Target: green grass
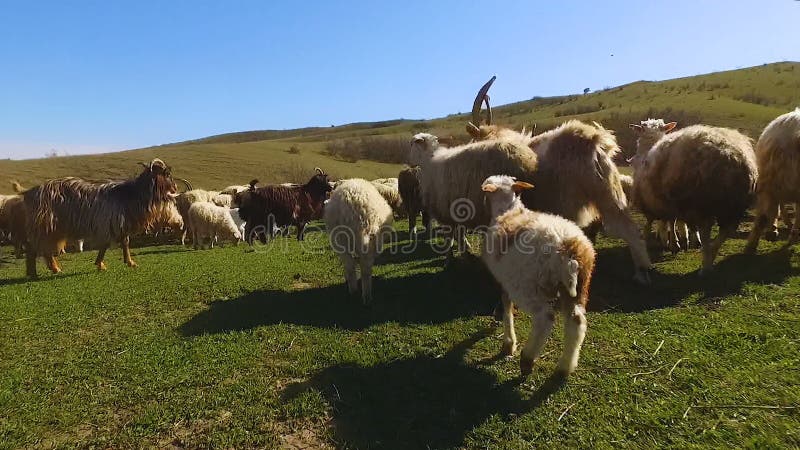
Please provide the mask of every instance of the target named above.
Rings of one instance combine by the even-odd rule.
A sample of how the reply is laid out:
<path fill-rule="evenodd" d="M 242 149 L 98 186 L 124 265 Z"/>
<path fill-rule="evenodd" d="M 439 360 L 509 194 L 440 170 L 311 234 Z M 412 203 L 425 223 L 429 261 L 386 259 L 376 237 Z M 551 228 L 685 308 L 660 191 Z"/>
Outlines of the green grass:
<path fill-rule="evenodd" d="M 727 405 L 800 406 L 800 255 L 764 241 L 757 256 L 742 256 L 743 239 L 731 240 L 723 249 L 715 273 L 702 280 L 693 272 L 701 265 L 697 250 L 658 259 L 651 289 L 631 285 L 632 264 L 626 248 L 617 241 L 600 239 L 598 265 L 589 306 L 589 329 L 577 372 L 565 384 L 552 377 L 562 341 L 558 326 L 532 376 L 518 378 L 518 359 L 498 358 L 501 329 L 488 314 L 498 296 L 473 258 L 462 258 L 446 271 L 441 268 L 443 259 L 423 246 L 410 255 L 383 254 L 376 269 L 375 302 L 369 309 L 346 295 L 338 263 L 318 228 L 302 248 L 294 239 L 282 239 L 253 253 L 240 246 L 199 252 L 172 245 L 136 248 L 137 269 L 124 267 L 119 249 L 108 252 L 108 273 L 95 272 L 92 252 L 63 256 L 64 274 L 26 282 L 22 262 L 10 259 L 4 247 L 0 281 L 0 447 L 128 447 L 231 448 L 327 445 L 344 448 L 432 448 L 627 447 L 800 447 L 800 409 L 764 409 Z M 521 343 L 526 341 L 530 320 L 520 313 L 517 322 Z M 399 230 L 400 244 L 409 242 L 403 226 Z"/>
<path fill-rule="evenodd" d="M 305 181 L 318 165 L 337 177 L 359 176 L 369 178 L 395 176 L 400 166 L 369 161 L 347 162 L 333 158 L 323 152 L 326 142 L 376 136 L 398 136 L 406 138 L 419 131 L 428 131 L 444 138 L 466 139 L 464 125 L 469 118 L 464 114 L 454 114 L 443 118 L 430 120 L 395 120 L 280 131 L 250 131 L 220 135 L 186 142 L 102 155 L 62 157 L 20 161 L 0 160 L 0 180 L 18 179 L 25 187 L 38 184 L 47 179 L 60 176 L 79 176 L 99 179 L 131 176 L 137 172 L 137 163 L 160 157 L 172 165 L 176 176 L 190 179 L 196 186 L 210 189 L 235 184 L 245 184 L 254 178 L 267 182 Z M 755 139 L 770 120 L 800 105 L 800 62 L 784 62 L 743 69 L 657 82 L 641 81 L 584 95 L 536 98 L 494 108 L 497 123 L 516 128 L 537 124 L 537 131 L 549 129 L 571 118 L 598 122 L 616 131 L 624 152 L 619 161 L 633 150 L 635 140 L 627 125 L 645 118 L 658 116 L 685 125 L 698 122 L 737 128 Z M 1 182 L 0 193 L 10 193 L 10 186 Z M 470 96 L 464 99 L 465 111 L 473 102 Z M 294 145 L 300 153 L 288 151 Z M 534 94 L 519 92 L 520 96 Z"/>

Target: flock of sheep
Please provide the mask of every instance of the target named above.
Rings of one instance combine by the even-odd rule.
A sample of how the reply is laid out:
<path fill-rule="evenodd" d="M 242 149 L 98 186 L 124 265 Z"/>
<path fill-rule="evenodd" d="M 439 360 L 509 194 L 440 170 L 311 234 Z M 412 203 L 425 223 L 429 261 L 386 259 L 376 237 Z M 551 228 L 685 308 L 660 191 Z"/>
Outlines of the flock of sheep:
<path fill-rule="evenodd" d="M 521 373 L 529 374 L 552 329 L 557 311 L 563 315 L 565 346 L 557 369 L 566 375 L 575 370 L 586 329 L 585 311 L 596 255 L 588 231 L 599 224 L 609 234 L 627 242 L 633 259 L 635 281 L 648 284 L 651 264 L 642 234 L 630 214 L 633 205 L 647 217 L 646 236 L 654 221 L 670 248 L 688 247 L 692 236 L 702 247 L 702 274 L 710 270 L 722 243 L 734 233 L 747 211 L 755 203 L 756 219 L 745 251 L 753 253 L 766 227 L 775 225 L 781 206 L 800 201 L 800 108 L 780 116 L 766 127 L 754 148 L 751 139 L 732 129 L 696 125 L 675 131 L 676 124 L 653 118 L 631 125 L 638 137 L 632 177 L 621 174 L 612 159 L 620 151 L 613 133 L 598 124 L 571 120 L 539 136 L 494 125 L 487 95 L 494 77 L 479 90 L 467 129 L 473 141 L 450 149 L 439 144 L 437 137 L 423 132 L 412 137 L 408 165 L 394 178 L 375 180 L 349 179 L 332 182 L 321 168 L 305 184 L 235 185 L 216 192 L 191 188 L 179 194 L 169 166 L 159 159 L 152 160 L 136 179 L 97 183 L 71 177 L 51 180 L 13 196 L 0 197 L 0 229 L 9 235 L 19 257 L 25 248 L 28 276 L 36 277 L 36 256 L 42 256 L 51 272 L 60 272 L 57 257 L 68 241 L 88 238 L 99 251 L 95 264 L 103 270 L 105 250 L 113 243 L 121 244 L 124 263 L 134 267 L 129 248 L 130 235 L 170 227 L 191 236 L 195 248 L 221 240 L 265 241 L 294 225 L 301 240 L 308 221 L 323 218 L 333 249 L 343 264 L 348 292 L 361 294 L 364 304 L 372 300 L 372 265 L 386 240 L 396 214 L 407 214 L 411 236 L 417 236 L 416 219 L 421 212 L 427 233 L 434 218 L 446 236 L 449 262 L 455 248 L 468 252 L 467 232 L 483 232 L 482 260 L 502 289 L 503 353 L 510 355 L 516 351 L 513 304 L 532 315 L 535 322 L 520 358 Z M 791 229 L 788 245 L 798 239 L 798 221 L 781 216 Z M 487 107 L 487 121 L 480 120 L 483 102 Z M 715 223 L 720 231 L 712 241 L 711 231 Z"/>

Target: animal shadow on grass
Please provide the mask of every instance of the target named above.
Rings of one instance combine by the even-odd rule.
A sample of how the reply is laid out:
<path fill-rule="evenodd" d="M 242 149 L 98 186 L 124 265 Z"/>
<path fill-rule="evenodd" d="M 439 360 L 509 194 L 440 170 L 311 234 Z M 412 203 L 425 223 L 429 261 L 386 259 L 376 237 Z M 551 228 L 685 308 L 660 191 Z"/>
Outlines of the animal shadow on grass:
<path fill-rule="evenodd" d="M 780 250 L 769 253 L 754 255 L 735 254 L 718 258 L 712 272 L 702 276 L 694 271 L 684 274 L 668 274 L 655 271 L 651 273 L 652 282 L 651 286 L 639 286 L 631 281 L 632 266 L 627 248 L 621 247 L 599 249 L 595 273 L 592 279 L 592 289 L 588 306 L 589 310 L 596 311 L 611 310 L 625 312 L 636 312 L 673 306 L 678 304 L 687 297 L 699 294 L 699 302 L 709 302 L 717 298 L 740 293 L 745 283 L 779 284 L 785 281 L 788 277 L 800 274 L 800 268 L 792 266 L 792 252 L 785 250 Z M 693 252 L 699 269 L 701 256 L 698 250 Z"/>
<path fill-rule="evenodd" d="M 185 336 L 193 336 L 251 329 L 259 326 L 283 323 L 360 330 L 380 323 L 395 322 L 403 324 L 414 323 L 445 323 L 461 317 L 468 317 L 489 312 L 499 297 L 496 286 L 482 266 L 464 262 L 457 269 L 432 273 L 417 273 L 399 277 L 373 278 L 373 301 L 368 307 L 363 306 L 359 296 L 349 296 L 343 282 L 328 286 L 295 291 L 275 290 L 255 291 L 234 299 L 213 301 L 208 308 L 190 319 L 178 329 Z"/>
<path fill-rule="evenodd" d="M 52 274 L 48 273 L 43 275 L 41 271 L 39 273 L 39 277 L 32 279 L 27 277 L 23 271 L 19 278 L 0 279 L 0 286 L 7 286 L 23 284 L 44 282 L 47 281 L 51 281 L 69 278 L 83 274 L 84 273 L 77 272 L 65 274 L 66 273 Z"/>
<path fill-rule="evenodd" d="M 321 392 L 331 409 L 334 440 L 343 448 L 461 448 L 465 435 L 493 415 L 499 415 L 506 421 L 509 415 L 527 413 L 537 408 L 550 396 L 564 386 L 564 379 L 556 376 L 550 378 L 528 399 L 521 397 L 518 387 L 522 378 L 499 383 L 495 375 L 464 363 L 464 355 L 479 340 L 491 334 L 487 331 L 478 333 L 459 343 L 442 357 L 423 355 L 366 367 L 350 364 L 337 365 L 325 369 L 311 377 L 308 381 L 288 386 L 281 395 L 286 403 L 313 388 Z"/>

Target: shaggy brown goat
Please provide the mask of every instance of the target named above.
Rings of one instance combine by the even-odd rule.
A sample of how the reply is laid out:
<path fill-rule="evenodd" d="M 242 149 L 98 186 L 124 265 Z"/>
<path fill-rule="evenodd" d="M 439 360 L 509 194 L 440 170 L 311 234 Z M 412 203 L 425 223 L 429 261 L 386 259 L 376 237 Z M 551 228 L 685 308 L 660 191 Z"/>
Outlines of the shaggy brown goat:
<path fill-rule="evenodd" d="M 171 175 L 171 170 L 161 159 L 153 159 L 137 178 L 123 181 L 92 182 L 77 178 L 65 178 L 50 180 L 23 193 L 28 225 L 27 276 L 36 278 L 36 256 L 43 256 L 49 269 L 55 273 L 62 271 L 55 257 L 66 239 L 90 238 L 99 250 L 95 263 L 99 270 L 105 270 L 104 256 L 111 243 L 119 242 L 123 252 L 123 261 L 132 268 L 137 265 L 131 258 L 129 244 L 131 234 L 142 232 L 150 225 L 163 203 L 170 201 L 176 194 L 176 186 Z"/>
<path fill-rule="evenodd" d="M 267 236 L 272 236 L 276 227 L 295 225 L 298 230 L 297 239 L 302 241 L 305 227 L 308 222 L 315 219 L 321 218 L 322 206 L 328 194 L 332 189 L 328 181 L 328 176 L 320 168 L 316 168 L 316 173 L 306 184 L 297 186 L 269 185 L 257 188 L 258 179 L 251 181 L 249 190 L 234 194 L 232 206 L 239 209 L 239 216 L 246 221 L 245 238 L 251 246 L 254 237 L 259 236 L 262 242 L 266 242 Z"/>

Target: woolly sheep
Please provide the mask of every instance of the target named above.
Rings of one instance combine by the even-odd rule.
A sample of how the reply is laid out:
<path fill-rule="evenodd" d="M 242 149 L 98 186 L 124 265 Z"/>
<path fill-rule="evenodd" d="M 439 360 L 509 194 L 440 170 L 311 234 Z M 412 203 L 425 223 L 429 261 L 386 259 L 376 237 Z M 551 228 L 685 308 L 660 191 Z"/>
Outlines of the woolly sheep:
<path fill-rule="evenodd" d="M 800 201 L 800 107 L 791 112 L 781 115 L 768 124 L 760 136 L 756 145 L 756 156 L 759 174 L 756 198 L 756 219 L 745 249 L 749 254 L 755 252 L 760 238 L 766 226 L 773 223 L 778 213 L 779 206 L 783 203 Z M 791 228 L 787 246 L 794 244 L 798 238 L 797 208 L 795 203 L 795 220 Z"/>
<path fill-rule="evenodd" d="M 643 284 L 650 284 L 649 270 L 651 265 L 645 244 L 640 235 L 640 231 L 630 214 L 630 209 L 620 181 L 620 174 L 612 158 L 620 151 L 614 134 L 597 123 L 589 124 L 572 119 L 554 129 L 535 136 L 527 135 L 527 144 L 537 156 L 537 169 L 533 176 L 521 179 L 534 183 L 538 188 L 522 193 L 522 202 L 530 209 L 552 213 L 573 221 L 583 229 L 600 219 L 607 234 L 622 239 L 627 243 L 634 263 L 634 280 Z M 512 130 L 491 124 L 491 111 L 486 125 L 480 125 L 481 99 L 488 105 L 487 91 L 494 78 L 481 88 L 473 106 L 473 123 L 467 124 L 467 130 L 474 139 L 478 141 L 521 134 Z M 516 174 L 502 171 L 496 173 Z"/>
<path fill-rule="evenodd" d="M 211 202 L 218 206 L 230 208 L 232 204 L 233 195 L 229 194 L 224 194 L 220 193 L 212 198 Z"/>
<path fill-rule="evenodd" d="M 176 205 L 180 214 L 184 218 L 185 226 L 181 238 L 181 244 L 185 245 L 186 236 L 191 233 L 188 217 L 188 212 L 191 205 L 197 202 L 213 202 L 213 199 L 221 192 L 213 191 L 209 191 L 201 189 L 192 189 L 178 195 L 176 199 Z"/>
<path fill-rule="evenodd" d="M 631 126 L 637 134 L 637 152 L 632 161 L 634 170 L 634 199 L 636 204 L 649 219 L 669 220 L 677 218 L 698 229 L 703 245 L 703 261 L 700 273 L 706 273 L 712 269 L 714 260 L 721 246 L 736 230 L 752 200 L 758 174 L 751 140 L 735 130 L 701 125 L 695 125 L 667 134 L 676 127 L 676 122 L 666 123 L 661 119 L 649 119 Z M 715 222 L 719 225 L 719 233 L 714 241 L 710 241 L 711 229 Z"/>
<path fill-rule="evenodd" d="M 411 164 L 420 166 L 422 201 L 431 216 L 444 226 L 447 242 L 452 247 L 453 238 L 458 242 L 460 251 L 466 251 L 467 245 L 464 234 L 467 230 L 488 225 L 490 218 L 489 213 L 484 204 L 480 185 L 488 176 L 498 173 L 507 173 L 524 180 L 532 177 L 536 169 L 536 156 L 528 147 L 530 135 L 516 133 L 450 148 L 440 147 L 437 137 L 426 133 L 421 133 L 414 136 L 409 159 Z M 452 260 L 452 252 L 448 252 L 448 261 Z"/>
<path fill-rule="evenodd" d="M 243 185 L 232 185 L 226 187 L 220 191 L 220 194 L 234 195 L 235 194 L 249 189 L 249 186 Z"/>
<path fill-rule="evenodd" d="M 503 317 L 504 335 L 503 354 L 512 355 L 516 348 L 513 313 L 513 303 L 532 316 L 534 323 L 528 340 L 521 354 L 520 369 L 523 376 L 530 374 L 534 363 L 538 358 L 553 327 L 556 311 L 560 310 L 563 316 L 565 341 L 564 350 L 558 364 L 558 370 L 565 375 L 572 373 L 577 366 L 581 346 L 585 336 L 587 323 L 585 313 L 595 256 L 592 244 L 576 224 L 559 216 L 531 211 L 525 208 L 517 194 L 533 186 L 508 176 L 490 176 L 482 185 L 493 219 L 484 243 L 483 261 L 503 289 Z"/>
<path fill-rule="evenodd" d="M 372 301 L 372 266 L 391 228 L 393 217 L 391 208 L 372 183 L 362 179 L 348 179 L 338 185 L 325 205 L 323 215 L 333 249 L 340 259 L 344 267 L 345 278 L 349 293 L 354 294 L 358 288 L 357 283 L 356 264 L 360 264 L 361 280 L 361 297 L 365 305 Z"/>
<path fill-rule="evenodd" d="M 193 234 L 193 241 L 195 250 L 203 247 L 202 243 L 204 238 L 209 238 L 210 242 L 210 247 L 213 248 L 215 242 L 218 238 L 234 240 L 235 241 L 241 240 L 242 235 L 232 217 L 229 208 L 217 206 L 209 202 L 195 202 L 190 206 L 188 214 L 188 224 Z"/>
<path fill-rule="evenodd" d="M 372 180 L 371 182 L 397 215 L 401 214 L 403 206 L 398 187 L 398 178 L 382 178 L 380 179 Z"/>

